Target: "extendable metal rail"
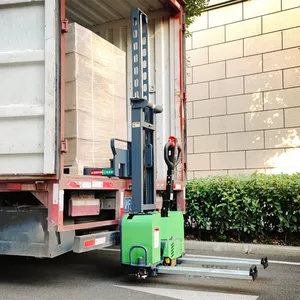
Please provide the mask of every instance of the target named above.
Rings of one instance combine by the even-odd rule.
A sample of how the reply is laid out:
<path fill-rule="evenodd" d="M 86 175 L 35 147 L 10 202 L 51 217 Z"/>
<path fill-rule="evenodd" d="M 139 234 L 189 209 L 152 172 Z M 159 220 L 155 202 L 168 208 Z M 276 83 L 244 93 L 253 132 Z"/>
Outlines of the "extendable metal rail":
<path fill-rule="evenodd" d="M 171 267 L 161 266 L 157 266 L 157 274 L 182 275 L 194 276 L 207 277 L 212 277 L 225 278 L 238 279 L 255 280 L 258 274 L 256 266 L 252 266 L 248 271 L 244 270 L 235 270 L 219 269 L 199 268 L 183 267 L 179 266 Z"/>
<path fill-rule="evenodd" d="M 156 270 L 157 274 L 184 275 L 193 276 L 208 277 L 227 278 L 236 279 L 255 280 L 258 275 L 258 265 L 265 270 L 268 266 L 268 261 L 267 257 L 264 257 L 260 260 L 251 259 L 247 260 L 241 259 L 227 259 L 187 257 L 177 258 L 177 265 L 172 267 L 159 265 Z M 195 267 L 189 267 L 181 266 L 181 264 L 203 265 L 201 268 Z M 225 267 L 223 268 L 212 268 L 217 266 Z"/>
<path fill-rule="evenodd" d="M 252 259 L 248 260 L 226 259 L 219 259 L 213 258 L 215 259 L 207 258 L 202 258 L 184 257 L 178 259 L 178 263 L 197 264 L 207 265 L 212 266 L 216 266 L 237 267 L 249 267 L 249 265 L 254 265 L 259 266 L 265 270 L 268 266 L 268 259 L 269 258 L 265 257 L 260 260 L 256 260 Z"/>

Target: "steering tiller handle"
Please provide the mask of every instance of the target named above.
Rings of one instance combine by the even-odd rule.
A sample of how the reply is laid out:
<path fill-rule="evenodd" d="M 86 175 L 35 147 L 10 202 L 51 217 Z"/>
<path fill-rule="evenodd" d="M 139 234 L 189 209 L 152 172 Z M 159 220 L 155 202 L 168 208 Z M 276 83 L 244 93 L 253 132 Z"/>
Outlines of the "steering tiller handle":
<path fill-rule="evenodd" d="M 170 135 L 169 140 L 165 145 L 164 150 L 164 158 L 167 165 L 172 169 L 173 169 L 177 166 L 180 161 L 181 151 L 182 151 L 181 147 L 178 142 L 177 138 L 173 136 L 171 136 Z M 173 155 L 169 155 L 170 151 L 176 151 L 177 148 L 177 157 L 172 161 L 170 160 L 170 156 L 172 157 Z M 174 154 L 175 156 L 175 153 Z"/>

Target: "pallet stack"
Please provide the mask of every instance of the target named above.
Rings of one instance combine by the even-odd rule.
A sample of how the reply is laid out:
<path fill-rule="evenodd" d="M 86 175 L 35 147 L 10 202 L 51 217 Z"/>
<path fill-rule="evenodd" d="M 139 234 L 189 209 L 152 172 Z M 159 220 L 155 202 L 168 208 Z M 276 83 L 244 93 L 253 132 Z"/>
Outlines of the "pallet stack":
<path fill-rule="evenodd" d="M 110 146 L 110 139 L 113 138 L 127 139 L 126 70 L 126 53 L 89 30 L 73 22 L 69 27 L 66 40 L 66 109 L 65 113 L 66 119 L 66 123 L 65 136 L 68 141 L 69 149 L 65 156 L 65 167 L 69 168 L 70 174 L 83 175 L 83 167 L 110 167 L 109 159 L 112 157 Z"/>

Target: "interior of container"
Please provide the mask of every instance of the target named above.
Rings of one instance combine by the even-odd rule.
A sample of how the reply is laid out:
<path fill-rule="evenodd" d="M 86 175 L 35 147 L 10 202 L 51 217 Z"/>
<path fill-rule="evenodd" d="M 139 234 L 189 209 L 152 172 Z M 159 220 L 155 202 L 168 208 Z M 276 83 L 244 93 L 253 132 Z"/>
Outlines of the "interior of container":
<path fill-rule="evenodd" d="M 132 9 L 139 8 L 148 15 L 156 11 L 166 11 L 170 9 L 169 1 L 167 0 L 94 0 L 66 0 L 66 12 L 67 18 L 71 21 L 78 22 L 83 26 L 92 30 L 95 32 L 99 32 L 105 26 L 117 21 L 121 23 L 129 19 L 130 15 Z"/>
<path fill-rule="evenodd" d="M 178 44 L 177 37 L 175 33 L 177 25 L 170 20 L 171 10 L 167 0 L 118 0 L 114 1 L 108 0 L 66 0 L 66 16 L 70 23 L 75 22 L 94 32 L 114 45 L 126 52 L 126 72 L 127 80 L 126 84 L 127 114 L 127 132 L 128 140 L 131 141 L 131 128 L 130 123 L 131 113 L 131 108 L 129 99 L 132 95 L 131 88 L 131 31 L 130 14 L 132 9 L 139 8 L 148 15 L 149 20 L 150 74 L 149 84 L 150 100 L 155 103 L 161 104 L 164 108 L 164 113 L 157 120 L 157 148 L 156 161 L 163 161 L 163 148 L 170 135 L 174 135 L 180 137 L 181 133 L 179 120 L 177 119 L 179 107 L 177 94 L 179 93 L 179 65 L 175 65 L 178 60 L 174 50 Z M 158 178 L 164 179 L 166 172 L 166 166 L 160 164 L 157 171 Z"/>
<path fill-rule="evenodd" d="M 9 180 L 23 176 L 27 179 L 35 177 L 55 178 L 59 168 L 60 143 L 58 142 L 60 127 L 60 122 L 54 117 L 59 114 L 60 94 L 58 90 L 61 78 L 57 69 L 57 65 L 59 58 L 59 45 L 58 41 L 61 32 L 58 17 L 60 5 L 66 1 L 66 16 L 70 22 L 75 22 L 90 30 L 124 51 L 126 57 L 125 72 L 127 79 L 125 83 L 127 124 L 128 140 L 131 140 L 130 114 L 131 110 L 130 99 L 132 95 L 131 88 L 132 61 L 131 48 L 131 29 L 130 14 L 133 8 L 140 8 L 149 16 L 150 98 L 151 102 L 164 106 L 164 112 L 157 119 L 157 154 L 158 178 L 164 178 L 166 173 L 163 162 L 163 148 L 170 135 L 181 136 L 180 122 L 178 117 L 181 92 L 180 82 L 179 51 L 179 37 L 182 32 L 177 19 L 168 17 L 176 12 L 168 5 L 175 0 L 109 0 L 17 1 L 3 0 L 0 6 L 0 24 L 3 28 L 2 32 L 0 49 L 1 63 L 0 73 L 2 98 L 1 102 L 2 108 L 0 112 L 2 129 L 0 151 L 0 174 L 2 180 L 6 175 Z M 8 29 L 9 23 L 14 25 Z M 18 89 L 14 88 L 18 82 Z"/>

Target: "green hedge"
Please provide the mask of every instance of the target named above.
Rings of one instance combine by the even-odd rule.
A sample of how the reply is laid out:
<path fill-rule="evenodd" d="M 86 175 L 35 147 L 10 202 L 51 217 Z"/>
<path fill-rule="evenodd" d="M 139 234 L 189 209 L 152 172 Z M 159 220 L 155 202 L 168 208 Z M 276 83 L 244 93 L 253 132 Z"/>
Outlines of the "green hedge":
<path fill-rule="evenodd" d="M 258 241 L 262 242 L 273 243 L 275 238 L 283 241 L 287 244 L 300 233 L 300 173 L 291 175 L 285 174 L 273 175 L 259 174 L 255 173 L 251 175 L 210 177 L 202 179 L 196 179 L 188 181 L 186 189 L 186 209 L 185 222 L 186 232 L 193 235 L 197 238 L 209 240 L 235 240 L 249 242 Z"/>

